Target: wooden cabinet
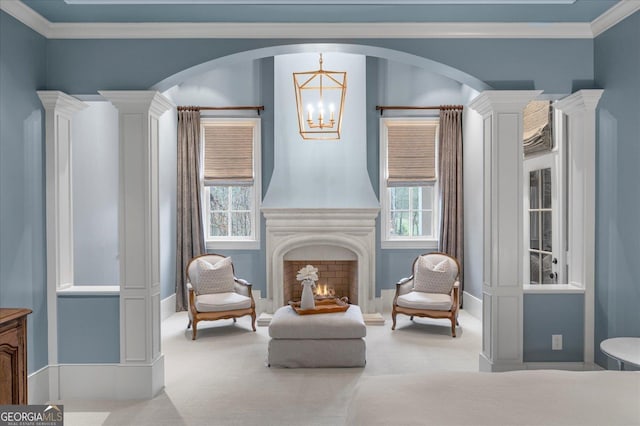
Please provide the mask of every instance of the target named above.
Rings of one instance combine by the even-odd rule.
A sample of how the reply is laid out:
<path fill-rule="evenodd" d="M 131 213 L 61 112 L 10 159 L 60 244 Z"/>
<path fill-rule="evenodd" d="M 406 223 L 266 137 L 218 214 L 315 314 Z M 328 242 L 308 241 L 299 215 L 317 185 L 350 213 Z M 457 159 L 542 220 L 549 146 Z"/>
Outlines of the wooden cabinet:
<path fill-rule="evenodd" d="M 29 309 L 0 308 L 0 405 L 15 404 L 28 404 L 27 393 L 27 355 L 26 338 L 27 324 L 26 319 L 28 314 L 33 312 Z"/>

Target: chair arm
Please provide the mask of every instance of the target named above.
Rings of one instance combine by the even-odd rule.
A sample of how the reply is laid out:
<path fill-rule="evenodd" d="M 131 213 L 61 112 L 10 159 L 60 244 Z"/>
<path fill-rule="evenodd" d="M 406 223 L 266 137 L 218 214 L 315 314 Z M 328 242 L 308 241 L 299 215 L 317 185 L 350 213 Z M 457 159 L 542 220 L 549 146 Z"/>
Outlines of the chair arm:
<path fill-rule="evenodd" d="M 252 284 L 245 280 L 240 278 L 234 277 L 234 290 L 238 293 L 248 297 L 252 297 Z"/>
<path fill-rule="evenodd" d="M 453 306 L 457 309 L 459 305 L 459 296 L 460 286 L 460 282 L 456 280 L 452 289 Z"/>
<path fill-rule="evenodd" d="M 407 277 L 402 279 L 396 283 L 396 297 L 403 294 L 409 293 L 413 288 L 413 275 L 409 277 Z"/>
<path fill-rule="evenodd" d="M 195 311 L 195 300 L 196 292 L 194 288 L 190 282 L 187 282 L 186 287 L 187 285 L 188 295 L 188 305 L 189 309 L 193 309 L 194 313 Z"/>

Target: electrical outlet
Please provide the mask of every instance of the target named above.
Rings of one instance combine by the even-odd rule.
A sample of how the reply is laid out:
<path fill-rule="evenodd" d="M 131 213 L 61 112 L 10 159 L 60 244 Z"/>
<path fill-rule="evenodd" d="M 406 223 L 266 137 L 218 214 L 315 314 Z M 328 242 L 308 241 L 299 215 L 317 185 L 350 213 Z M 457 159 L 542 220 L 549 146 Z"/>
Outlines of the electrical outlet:
<path fill-rule="evenodd" d="M 563 344 L 563 336 L 561 335 L 552 335 L 552 350 L 562 350 Z"/>

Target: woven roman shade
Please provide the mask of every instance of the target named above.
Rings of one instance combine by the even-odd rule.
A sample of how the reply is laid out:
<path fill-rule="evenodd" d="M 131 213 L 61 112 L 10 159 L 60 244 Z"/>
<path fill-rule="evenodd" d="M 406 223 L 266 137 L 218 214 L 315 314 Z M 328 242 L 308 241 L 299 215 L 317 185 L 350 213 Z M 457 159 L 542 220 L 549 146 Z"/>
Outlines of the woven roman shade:
<path fill-rule="evenodd" d="M 525 108 L 523 112 L 523 148 L 525 156 L 540 152 L 550 151 L 553 147 L 551 124 L 551 106 L 550 101 L 531 101 Z"/>
<path fill-rule="evenodd" d="M 429 123 L 409 123 L 405 122 L 399 123 L 387 122 L 387 139 L 388 143 L 387 162 L 388 173 L 387 186 L 391 187 L 398 186 L 418 186 L 432 182 L 436 180 L 436 138 L 438 126 L 437 122 Z"/>
<path fill-rule="evenodd" d="M 253 172 L 253 134 L 254 128 L 252 124 L 230 123 L 206 123 L 203 125 L 204 133 L 204 182 L 209 185 L 232 184 L 252 184 L 254 179 Z"/>

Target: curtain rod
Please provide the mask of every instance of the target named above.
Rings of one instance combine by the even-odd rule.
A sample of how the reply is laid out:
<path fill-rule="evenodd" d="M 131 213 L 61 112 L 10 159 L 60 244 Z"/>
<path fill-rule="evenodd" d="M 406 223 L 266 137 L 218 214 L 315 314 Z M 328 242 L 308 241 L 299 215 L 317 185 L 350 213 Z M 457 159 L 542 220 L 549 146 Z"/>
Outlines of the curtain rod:
<path fill-rule="evenodd" d="M 442 105 L 440 106 L 376 106 L 376 110 L 380 110 L 380 115 L 383 115 L 383 111 L 385 110 L 462 110 L 464 106 L 460 105 Z"/>
<path fill-rule="evenodd" d="M 260 115 L 260 111 L 265 109 L 264 106 L 244 106 L 222 107 L 198 106 L 177 106 L 178 111 L 190 111 L 213 110 L 256 110 L 257 114 Z"/>

